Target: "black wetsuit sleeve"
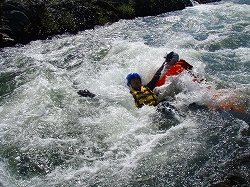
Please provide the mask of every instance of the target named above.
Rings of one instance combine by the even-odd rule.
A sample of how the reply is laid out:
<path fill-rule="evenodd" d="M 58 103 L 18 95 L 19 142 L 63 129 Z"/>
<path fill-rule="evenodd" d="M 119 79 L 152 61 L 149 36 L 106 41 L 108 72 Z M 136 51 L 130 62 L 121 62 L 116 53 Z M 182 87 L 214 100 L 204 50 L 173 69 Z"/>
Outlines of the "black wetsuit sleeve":
<path fill-rule="evenodd" d="M 164 67 L 164 62 L 162 65 L 157 71 L 151 80 L 146 86 L 151 90 L 153 90 L 156 86 L 156 85 L 160 78 L 161 74 L 162 71 Z"/>

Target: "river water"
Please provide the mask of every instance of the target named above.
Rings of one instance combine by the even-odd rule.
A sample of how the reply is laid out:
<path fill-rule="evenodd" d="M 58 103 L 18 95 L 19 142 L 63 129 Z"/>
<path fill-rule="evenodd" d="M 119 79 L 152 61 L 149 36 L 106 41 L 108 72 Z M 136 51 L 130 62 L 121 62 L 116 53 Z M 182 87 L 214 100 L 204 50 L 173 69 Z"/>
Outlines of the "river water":
<path fill-rule="evenodd" d="M 222 181 L 229 175 L 237 175 L 245 180 L 245 184 L 250 185 L 249 172 L 249 165 L 242 163 L 235 166 L 234 161 L 250 154 L 249 139 L 249 123 L 224 111 L 184 108 L 192 102 L 205 103 L 206 93 L 185 75 L 181 78 L 183 91 L 168 100 L 181 111 L 174 119 L 162 116 L 152 106 L 136 109 L 125 80 L 126 75 L 131 72 L 137 72 L 142 76 L 143 82 L 147 82 L 162 63 L 166 52 L 175 51 L 184 59 L 193 65 L 195 74 L 207 80 L 207 84 L 217 89 L 241 89 L 248 95 L 250 76 L 250 4 L 248 0 L 225 0 L 218 3 L 199 5 L 182 10 L 151 17 L 138 18 L 131 20 L 121 20 L 116 23 L 81 32 L 76 35 L 62 35 L 43 41 L 34 41 L 24 46 L 7 47 L 1 50 L 0 73 L 0 176 L 0 185 L 8 187 L 20 186 L 208 186 Z M 78 89 L 87 89 L 96 94 L 95 98 L 84 98 L 77 95 Z"/>

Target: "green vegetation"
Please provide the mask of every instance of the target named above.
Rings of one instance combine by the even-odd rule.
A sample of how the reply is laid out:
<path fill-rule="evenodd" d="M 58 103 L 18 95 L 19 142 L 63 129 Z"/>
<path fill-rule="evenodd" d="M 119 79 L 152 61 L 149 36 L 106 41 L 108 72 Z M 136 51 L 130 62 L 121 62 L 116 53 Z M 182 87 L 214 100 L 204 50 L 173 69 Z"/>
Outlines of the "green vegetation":
<path fill-rule="evenodd" d="M 135 17 L 135 9 L 130 5 L 121 5 L 119 8 L 118 6 L 118 10 L 122 16 L 123 17 L 131 18 Z"/>
<path fill-rule="evenodd" d="M 49 34 L 54 34 L 58 32 L 58 28 L 56 20 L 56 17 L 51 14 L 49 14 L 51 13 L 47 11 L 44 13 L 44 17 L 41 20 L 41 26 L 45 28 L 46 28 L 46 32 Z"/>

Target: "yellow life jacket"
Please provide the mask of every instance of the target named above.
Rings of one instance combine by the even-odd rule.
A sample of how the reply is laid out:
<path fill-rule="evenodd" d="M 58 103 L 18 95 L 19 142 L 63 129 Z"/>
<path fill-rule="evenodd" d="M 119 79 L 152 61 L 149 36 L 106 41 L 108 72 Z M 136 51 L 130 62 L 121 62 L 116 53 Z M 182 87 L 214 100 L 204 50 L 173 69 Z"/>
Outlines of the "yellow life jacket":
<path fill-rule="evenodd" d="M 158 99 L 156 95 L 155 95 L 153 91 L 152 91 L 147 87 L 143 85 L 141 86 L 141 91 L 133 90 L 135 89 L 130 90 L 130 92 L 133 96 L 135 101 L 135 104 L 137 108 L 140 108 L 145 105 L 152 106 L 152 105 L 155 106 L 158 104 Z"/>

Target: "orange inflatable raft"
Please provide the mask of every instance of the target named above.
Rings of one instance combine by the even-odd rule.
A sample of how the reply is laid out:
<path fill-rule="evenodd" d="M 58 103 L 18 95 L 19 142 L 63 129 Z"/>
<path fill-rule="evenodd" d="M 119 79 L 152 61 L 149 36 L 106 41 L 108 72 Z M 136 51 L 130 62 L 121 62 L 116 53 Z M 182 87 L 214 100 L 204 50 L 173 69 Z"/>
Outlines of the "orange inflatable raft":
<path fill-rule="evenodd" d="M 211 109 L 235 110 L 235 111 L 243 113 L 245 112 L 247 107 L 249 104 L 249 98 L 246 98 L 246 93 L 245 95 L 242 91 L 238 91 L 230 89 L 220 89 L 222 90 L 217 90 L 212 93 L 211 101 L 209 102 L 208 107 Z M 193 74 L 191 72 L 193 66 L 184 60 L 182 58 L 181 60 L 177 62 L 173 65 L 170 68 L 163 76 L 158 82 L 156 86 L 159 87 L 165 84 L 167 77 L 177 75 L 186 70 L 194 77 L 193 81 L 197 81 L 197 77 Z M 208 87 L 208 92 L 211 91 Z"/>
<path fill-rule="evenodd" d="M 192 71 L 193 66 L 184 60 L 183 59 L 179 59 L 181 60 L 177 62 L 170 67 L 170 68 L 157 83 L 156 86 L 158 87 L 163 85 L 164 84 L 165 84 L 167 77 L 172 76 L 178 75 L 179 74 L 185 70 L 189 71 L 189 73 L 191 69 Z M 193 76 L 195 77 L 196 76 L 192 75 Z M 195 79 L 196 81 L 196 78 Z"/>

